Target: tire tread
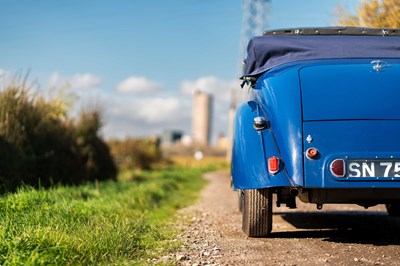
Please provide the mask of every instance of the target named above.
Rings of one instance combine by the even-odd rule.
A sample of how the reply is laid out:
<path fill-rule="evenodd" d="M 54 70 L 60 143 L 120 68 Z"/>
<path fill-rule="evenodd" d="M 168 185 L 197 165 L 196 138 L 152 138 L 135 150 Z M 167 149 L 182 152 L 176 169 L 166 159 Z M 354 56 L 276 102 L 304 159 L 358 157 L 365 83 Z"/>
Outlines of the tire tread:
<path fill-rule="evenodd" d="M 263 188 L 265 189 L 259 189 L 245 190 L 244 193 L 243 219 L 242 226 L 243 231 L 250 237 L 262 237 L 267 236 L 272 230 L 272 190 Z"/>

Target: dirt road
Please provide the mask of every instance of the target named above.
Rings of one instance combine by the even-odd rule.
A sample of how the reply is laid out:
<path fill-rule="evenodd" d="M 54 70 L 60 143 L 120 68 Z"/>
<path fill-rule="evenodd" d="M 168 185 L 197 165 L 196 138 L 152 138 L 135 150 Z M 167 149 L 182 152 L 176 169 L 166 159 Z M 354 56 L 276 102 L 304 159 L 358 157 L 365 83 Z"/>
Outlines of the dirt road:
<path fill-rule="evenodd" d="M 183 216 L 192 217 L 190 222 L 185 226 L 185 233 L 181 236 L 185 243 L 184 249 L 176 257 L 180 265 L 400 265 L 400 219 L 387 216 L 384 206 L 379 206 L 366 210 L 356 205 L 325 205 L 322 211 L 317 211 L 315 205 L 298 203 L 298 209 L 290 210 L 285 207 L 278 208 L 274 207 L 273 232 L 269 238 L 247 238 L 241 230 L 241 214 L 238 210 L 237 195 L 230 186 L 230 178 L 227 172 L 208 173 L 205 177 L 210 182 L 207 188 L 203 191 L 201 199 L 197 204 L 183 211 Z"/>

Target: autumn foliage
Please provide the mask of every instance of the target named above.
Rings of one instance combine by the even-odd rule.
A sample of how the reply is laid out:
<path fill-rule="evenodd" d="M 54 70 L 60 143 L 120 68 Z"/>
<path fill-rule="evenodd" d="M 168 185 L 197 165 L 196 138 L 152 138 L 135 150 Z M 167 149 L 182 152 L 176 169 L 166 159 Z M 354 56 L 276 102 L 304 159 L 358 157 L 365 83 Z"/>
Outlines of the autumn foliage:
<path fill-rule="evenodd" d="M 339 19 L 338 24 L 346 26 L 358 26 L 369 27 L 392 28 L 400 28 L 400 0 L 367 0 L 363 1 L 357 6 L 355 16 L 348 11 L 343 8 L 339 8 L 337 13 L 339 13 Z"/>

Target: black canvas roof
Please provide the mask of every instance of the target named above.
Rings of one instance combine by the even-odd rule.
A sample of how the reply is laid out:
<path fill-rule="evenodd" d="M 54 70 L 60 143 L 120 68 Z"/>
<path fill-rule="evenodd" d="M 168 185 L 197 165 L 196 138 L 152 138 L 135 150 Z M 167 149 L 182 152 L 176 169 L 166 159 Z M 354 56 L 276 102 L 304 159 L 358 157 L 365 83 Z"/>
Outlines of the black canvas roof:
<path fill-rule="evenodd" d="M 366 58 L 376 59 L 395 58 L 400 58 L 400 29 L 380 29 L 372 28 L 342 27 L 334 28 L 317 28 L 274 30 L 266 32 L 263 36 L 254 37 L 248 44 L 246 64 L 243 79 L 247 78 L 256 77 L 277 66 L 287 63 L 306 60 L 325 59 Z"/>
<path fill-rule="evenodd" d="M 272 30 L 264 32 L 264 35 L 342 35 L 365 36 L 400 36 L 400 29 L 375 28 L 351 27 L 326 27 L 322 28 L 300 28 L 284 29 Z"/>

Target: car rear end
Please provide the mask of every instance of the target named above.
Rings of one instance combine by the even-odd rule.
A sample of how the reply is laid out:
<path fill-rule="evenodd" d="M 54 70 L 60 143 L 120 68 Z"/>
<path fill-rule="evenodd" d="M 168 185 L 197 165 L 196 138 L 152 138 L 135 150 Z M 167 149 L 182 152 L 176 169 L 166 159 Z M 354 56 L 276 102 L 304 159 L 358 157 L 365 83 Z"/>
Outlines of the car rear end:
<path fill-rule="evenodd" d="M 235 119 L 232 162 L 232 179 L 234 188 L 239 190 L 243 216 L 243 231 L 250 236 L 268 236 L 272 229 L 272 207 L 274 203 L 292 208 L 296 207 L 296 196 L 305 202 L 315 203 L 319 209 L 326 203 L 354 203 L 367 207 L 379 204 L 387 204 L 389 214 L 400 216 L 400 29 L 340 28 L 295 29 L 271 31 L 250 40 L 245 71 L 242 78 L 252 91 L 249 101 L 238 107 Z M 259 121 L 266 121 L 262 127 L 257 126 Z M 277 198 L 273 202 L 272 194 L 277 194 Z"/>
<path fill-rule="evenodd" d="M 304 155 L 304 183 L 312 195 L 307 195 L 307 200 L 321 204 L 325 202 L 358 202 L 364 206 L 400 199 L 400 60 L 393 59 L 387 60 L 363 59 L 365 60 L 342 60 L 325 64 L 302 67 L 299 71 L 302 105 L 304 152 L 315 150 L 319 154 L 314 158 Z"/>

